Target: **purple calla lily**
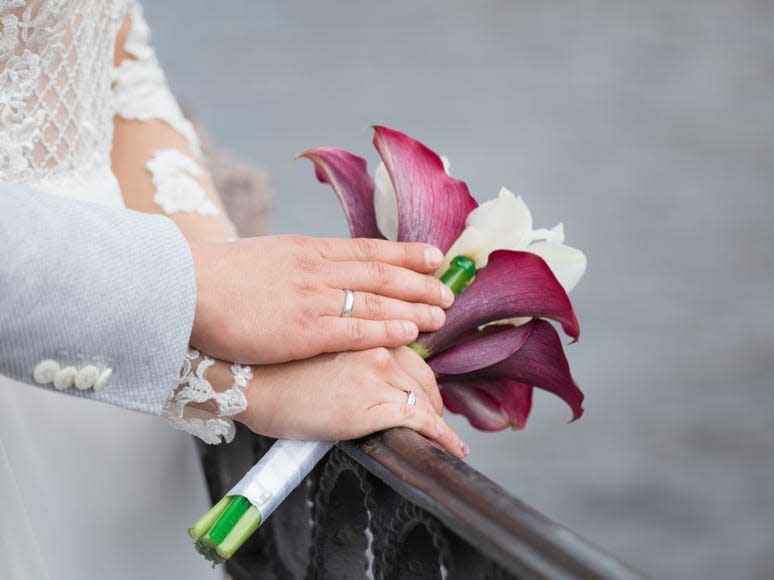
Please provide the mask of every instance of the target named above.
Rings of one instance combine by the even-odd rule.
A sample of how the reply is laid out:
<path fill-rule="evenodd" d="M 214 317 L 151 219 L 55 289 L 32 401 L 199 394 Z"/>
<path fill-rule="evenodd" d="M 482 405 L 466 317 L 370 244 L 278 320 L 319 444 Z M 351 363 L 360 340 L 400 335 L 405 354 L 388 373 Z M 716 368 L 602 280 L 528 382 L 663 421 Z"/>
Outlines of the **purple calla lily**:
<path fill-rule="evenodd" d="M 489 264 L 477 272 L 475 281 L 455 302 L 447 311 L 447 320 L 445 326 L 434 332 L 421 334 L 417 341 L 426 350 L 428 355 L 439 352 L 440 347 L 451 343 L 463 334 L 484 324 L 514 317 L 544 317 L 559 321 L 567 334 L 577 340 L 580 328 L 568 296 L 549 268 L 541 258 L 528 252 L 516 252 L 505 250 L 499 250 L 489 255 Z"/>
<path fill-rule="evenodd" d="M 462 380 L 483 384 L 482 391 L 491 395 L 485 386 L 493 381 L 511 381 L 532 385 L 555 394 L 570 406 L 574 421 L 584 414 L 582 404 L 584 397 L 571 375 L 568 363 L 564 354 L 559 336 L 553 326 L 544 320 L 535 319 L 520 327 L 504 325 L 492 332 L 487 328 L 435 356 L 428 359 L 428 363 L 437 375 L 442 389 L 447 382 L 457 384 Z M 471 399 L 481 398 L 479 393 L 472 392 L 468 395 L 471 414 L 482 412 L 476 405 L 483 404 Z M 492 363 L 494 353 L 502 357 Z M 497 347 L 491 346 L 497 340 Z M 510 388 L 502 385 L 497 388 Z M 465 413 L 471 421 L 471 415 Z"/>
<path fill-rule="evenodd" d="M 510 427 L 516 429 L 524 428 L 531 410 L 533 386 L 508 379 L 488 377 L 461 378 L 457 377 L 441 377 L 438 381 L 444 404 L 451 412 L 464 415 L 475 428 L 486 431 L 498 431 Z"/>
<path fill-rule="evenodd" d="M 398 210 L 398 241 L 418 241 L 435 245 L 445 253 L 464 230 L 466 218 L 478 205 L 464 182 L 453 178 L 447 174 L 440 156 L 418 141 L 402 133 L 383 126 L 375 126 L 373 143 L 386 167 L 395 190 Z"/>
<path fill-rule="evenodd" d="M 571 376 L 558 333 L 543 317 L 556 321 L 568 336 L 578 339 L 580 328 L 567 293 L 542 257 L 528 251 L 497 250 L 489 253 L 487 265 L 478 271 L 473 282 L 446 312 L 446 325 L 437 331 L 422 334 L 414 345 L 436 373 L 446 407 L 451 411 L 465 415 L 474 427 L 484 430 L 524 427 L 531 409 L 533 387 L 537 386 L 562 398 L 572 409 L 573 420 L 581 416 L 583 395 Z M 388 173 L 397 204 L 397 240 L 428 242 L 447 252 L 464 230 L 468 216 L 478 205 L 463 182 L 449 176 L 440 157 L 420 142 L 388 127 L 375 126 L 373 143 Z M 313 162 L 318 180 L 333 187 L 343 205 L 353 237 L 384 237 L 377 227 L 374 199 L 374 179 L 368 172 L 365 160 L 341 149 L 322 147 L 299 154 Z M 482 325 L 507 319 L 526 317 L 529 322 L 520 326 L 506 325 L 481 329 Z"/>
<path fill-rule="evenodd" d="M 304 157 L 313 162 L 317 178 L 320 182 L 330 184 L 339 198 L 349 224 L 352 237 L 383 238 L 377 227 L 374 205 L 374 179 L 368 172 L 366 160 L 341 149 L 330 147 L 320 147 L 298 154 L 296 158 Z"/>

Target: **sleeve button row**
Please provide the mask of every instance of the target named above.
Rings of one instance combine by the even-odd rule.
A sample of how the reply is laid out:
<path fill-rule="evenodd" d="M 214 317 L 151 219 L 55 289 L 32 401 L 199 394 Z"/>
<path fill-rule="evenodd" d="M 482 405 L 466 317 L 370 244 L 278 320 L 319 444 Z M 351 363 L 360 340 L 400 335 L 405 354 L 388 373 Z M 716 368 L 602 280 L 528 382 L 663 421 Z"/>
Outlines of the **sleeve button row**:
<path fill-rule="evenodd" d="M 86 365 L 79 370 L 73 366 L 68 366 L 61 368 L 57 361 L 48 358 L 38 363 L 33 372 L 33 378 L 37 384 L 47 384 L 52 383 L 57 390 L 65 390 L 73 386 L 80 390 L 86 390 L 92 388 L 96 392 L 103 388 L 110 378 L 114 370 L 109 367 L 101 371 L 94 365 Z"/>

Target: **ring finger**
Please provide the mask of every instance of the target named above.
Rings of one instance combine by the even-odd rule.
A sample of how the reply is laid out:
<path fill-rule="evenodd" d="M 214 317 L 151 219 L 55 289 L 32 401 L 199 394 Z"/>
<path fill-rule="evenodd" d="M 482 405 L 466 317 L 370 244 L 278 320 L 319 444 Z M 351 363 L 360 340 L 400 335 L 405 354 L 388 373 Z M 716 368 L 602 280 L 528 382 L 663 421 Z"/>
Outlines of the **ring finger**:
<path fill-rule="evenodd" d="M 415 323 L 420 331 L 431 331 L 439 328 L 445 323 L 445 313 L 441 307 L 418 303 L 412 303 L 383 296 L 369 292 L 353 291 L 353 302 L 349 317 L 373 320 L 407 320 Z M 330 316 L 343 316 L 346 303 L 346 292 L 339 290 L 330 290 L 325 313 Z"/>
<path fill-rule="evenodd" d="M 463 458 L 466 454 L 465 449 L 459 437 L 440 416 L 435 413 L 425 393 L 418 387 L 409 391 L 414 393 L 416 400 L 413 405 L 409 405 L 410 399 L 407 391 L 397 388 L 392 390 L 397 391 L 389 397 L 390 402 L 376 406 L 371 409 L 372 414 L 381 428 L 386 428 L 402 426 L 410 428 L 436 442 L 458 458 Z"/>

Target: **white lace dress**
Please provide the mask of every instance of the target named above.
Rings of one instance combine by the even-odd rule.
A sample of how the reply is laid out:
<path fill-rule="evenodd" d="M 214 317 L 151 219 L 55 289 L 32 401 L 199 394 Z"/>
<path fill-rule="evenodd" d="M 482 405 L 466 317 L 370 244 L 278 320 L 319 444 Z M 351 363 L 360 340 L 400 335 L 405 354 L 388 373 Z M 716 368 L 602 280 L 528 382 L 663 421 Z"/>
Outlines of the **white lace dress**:
<path fill-rule="evenodd" d="M 0 379 L 0 579 L 190 579 L 220 577 L 194 551 L 185 529 L 210 506 L 193 440 L 157 418 Z M 196 139 L 190 124 L 182 117 L 149 45 L 141 11 L 133 0 L 0 0 L 0 178 L 63 196 L 115 206 L 124 205 L 119 185 L 110 167 L 114 115 L 140 120 L 161 119 L 187 138 L 195 150 Z M 189 177 L 200 170 L 195 160 L 172 150 L 161 150 L 147 165 L 156 186 L 155 202 L 167 212 L 188 211 L 209 215 L 218 211 Z M 214 442 L 234 428 L 227 418 L 201 415 L 184 418 L 186 403 L 208 399 L 206 380 L 194 385 L 190 359 L 184 363 L 192 384 L 184 383 L 164 410 L 170 422 Z M 225 401 L 217 401 L 221 416 L 244 409 L 245 369 L 235 368 L 235 384 Z M 124 48 L 136 58 L 113 68 L 115 38 L 128 11 L 132 14 L 132 30 Z"/>

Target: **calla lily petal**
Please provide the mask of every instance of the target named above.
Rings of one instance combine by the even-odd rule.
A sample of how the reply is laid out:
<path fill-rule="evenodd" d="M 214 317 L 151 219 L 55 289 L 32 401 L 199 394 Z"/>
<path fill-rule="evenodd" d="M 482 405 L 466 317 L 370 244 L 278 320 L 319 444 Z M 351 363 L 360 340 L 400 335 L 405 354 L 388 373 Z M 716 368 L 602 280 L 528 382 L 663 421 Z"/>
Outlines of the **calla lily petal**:
<path fill-rule="evenodd" d="M 474 384 L 463 380 L 458 382 L 450 381 L 439 385 L 441 394 L 446 408 L 453 413 L 464 415 L 475 428 L 485 431 L 500 431 L 510 426 L 510 421 L 507 415 L 494 398 L 483 390 L 478 388 Z"/>
<path fill-rule="evenodd" d="M 537 254 L 545 260 L 560 283 L 568 294 L 577 284 L 586 271 L 587 259 L 583 252 L 575 248 L 560 243 L 550 242 L 537 242 L 530 245 L 528 251 Z"/>
<path fill-rule="evenodd" d="M 563 399 L 572 409 L 573 421 L 583 415 L 583 404 L 584 395 L 572 378 L 567 360 L 564 354 L 560 338 L 557 332 L 547 321 L 535 320 L 529 324 L 533 327 L 528 339 L 524 345 L 507 358 L 481 372 L 488 376 L 507 378 L 530 384 L 548 391 Z"/>
<path fill-rule="evenodd" d="M 397 241 L 398 237 L 398 211 L 396 195 L 393 185 L 386 168 L 383 162 L 380 162 L 375 171 L 374 176 L 375 187 L 374 194 L 374 201 L 377 226 L 386 239 L 393 241 Z"/>
<path fill-rule="evenodd" d="M 396 195 L 398 211 L 398 241 L 419 241 L 434 245 L 445 253 L 463 231 L 468 214 L 478 206 L 464 182 L 452 178 L 446 173 L 441 157 L 421 143 L 402 133 L 383 126 L 375 126 L 373 143 L 384 163 Z"/>
<path fill-rule="evenodd" d="M 490 366 L 505 359 L 525 344 L 532 329 L 531 323 L 521 326 L 502 325 L 490 326 L 483 330 L 478 330 L 469 338 L 465 336 L 465 341 L 450 348 L 431 358 L 428 363 L 435 373 L 441 375 L 457 375 L 479 370 Z"/>
<path fill-rule="evenodd" d="M 297 157 L 304 157 L 313 162 L 317 179 L 321 182 L 331 184 L 343 207 L 353 237 L 383 238 L 377 227 L 374 206 L 374 182 L 367 170 L 367 160 L 341 149 L 332 147 L 320 147 L 300 153 Z"/>
<path fill-rule="evenodd" d="M 509 379 L 486 379 L 482 377 L 478 381 L 478 385 L 495 399 L 509 418 L 512 427 L 516 429 L 523 429 L 526 425 L 532 405 L 533 386 Z"/>
<path fill-rule="evenodd" d="M 464 415 L 474 427 L 489 431 L 497 431 L 509 427 L 521 429 L 525 426 L 531 410 L 533 386 L 513 380 L 489 377 L 480 377 L 473 381 L 454 377 L 439 380 L 441 394 L 447 407 L 451 412 Z"/>
<path fill-rule="evenodd" d="M 435 332 L 421 334 L 417 341 L 429 355 L 438 354 L 461 336 L 483 324 L 518 316 L 543 317 L 558 321 L 568 335 L 577 339 L 580 333 L 579 325 L 567 295 L 542 258 L 532 253 L 500 250 L 490 254 L 488 266 L 478 272 L 473 282 L 446 312 L 446 324 Z"/>

